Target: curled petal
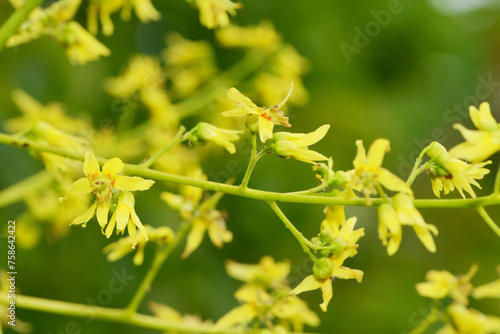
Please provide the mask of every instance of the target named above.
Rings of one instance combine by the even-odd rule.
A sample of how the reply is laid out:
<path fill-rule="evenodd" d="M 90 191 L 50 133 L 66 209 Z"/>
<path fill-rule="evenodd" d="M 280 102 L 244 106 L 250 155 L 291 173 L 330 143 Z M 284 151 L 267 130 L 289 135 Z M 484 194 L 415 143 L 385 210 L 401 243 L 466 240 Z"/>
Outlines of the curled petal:
<path fill-rule="evenodd" d="M 294 158 L 298 160 L 310 163 L 315 164 L 315 161 L 326 161 L 329 159 L 322 154 L 318 152 L 310 150 L 303 148 L 298 148 L 293 151 L 292 156 Z"/>
<path fill-rule="evenodd" d="M 323 312 L 327 312 L 327 307 L 333 295 L 333 291 L 331 281 L 330 279 L 326 279 L 321 286 L 322 293 L 323 303 L 319 304 Z"/>
<path fill-rule="evenodd" d="M 107 225 L 108 221 L 108 215 L 110 207 L 109 203 L 102 203 L 104 204 L 99 203 L 97 206 L 96 214 L 99 225 L 103 228 Z"/>
<path fill-rule="evenodd" d="M 409 194 L 413 194 L 412 189 L 402 180 L 388 170 L 384 168 L 380 168 L 378 176 L 379 182 L 386 188 L 392 191 L 405 193 Z"/>
<path fill-rule="evenodd" d="M 357 154 L 353 162 L 353 166 L 354 166 L 356 170 L 358 170 L 362 168 L 366 161 L 366 151 L 363 145 L 363 141 L 361 140 L 357 140 L 356 142 L 357 150 Z"/>
<path fill-rule="evenodd" d="M 201 243 L 203 239 L 204 234 L 206 230 L 206 225 L 203 221 L 199 220 L 193 221 L 193 225 L 189 234 L 187 238 L 187 241 L 185 249 L 182 255 L 182 259 L 187 257 L 195 250 L 196 250 Z"/>
<path fill-rule="evenodd" d="M 233 87 L 227 90 L 227 96 L 232 100 L 239 103 L 242 103 L 250 107 L 257 109 L 258 107 L 247 97 L 238 91 L 236 88 Z"/>
<path fill-rule="evenodd" d="M 330 127 L 330 125 L 329 124 L 325 124 L 314 131 L 314 132 L 306 134 L 302 137 L 294 141 L 295 145 L 299 147 L 306 147 L 314 144 L 324 138 Z"/>
<path fill-rule="evenodd" d="M 94 202 L 89 209 L 81 214 L 75 218 L 74 219 L 70 225 L 76 225 L 83 224 L 83 227 L 85 227 L 87 222 L 95 215 L 96 208 L 97 206 L 97 202 Z"/>
<path fill-rule="evenodd" d="M 115 178 L 115 182 L 114 187 L 120 190 L 129 191 L 141 191 L 149 189 L 156 181 L 144 179 L 140 177 L 131 177 L 127 176 L 117 175 Z"/>

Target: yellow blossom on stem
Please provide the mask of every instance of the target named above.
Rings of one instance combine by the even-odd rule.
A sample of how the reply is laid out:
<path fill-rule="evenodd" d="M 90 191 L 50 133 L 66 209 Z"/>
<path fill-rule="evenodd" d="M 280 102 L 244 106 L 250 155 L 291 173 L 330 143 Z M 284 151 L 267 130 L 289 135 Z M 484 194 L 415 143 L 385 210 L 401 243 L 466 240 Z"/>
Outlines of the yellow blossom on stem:
<path fill-rule="evenodd" d="M 384 202 L 378 209 L 379 224 L 378 229 L 379 236 L 384 246 L 387 246 L 388 255 L 392 255 L 397 252 L 402 238 L 402 225 L 407 225 L 412 226 L 416 234 L 427 249 L 431 252 L 436 252 L 436 247 L 431 232 L 435 235 L 439 233 L 434 225 L 425 223 L 424 219 L 414 206 L 411 195 L 400 193 L 393 197 L 392 204 Z"/>
<path fill-rule="evenodd" d="M 315 164 L 315 161 L 327 161 L 328 158 L 317 152 L 309 150 L 308 146 L 316 143 L 324 137 L 329 129 L 330 125 L 327 124 L 320 127 L 313 132 L 307 134 L 299 133 L 280 132 L 274 133 L 272 138 L 266 142 L 266 145 L 270 151 L 275 153 L 280 157 L 287 158 L 291 157 L 298 160 L 310 163 Z"/>
<path fill-rule="evenodd" d="M 452 156 L 472 162 L 480 162 L 485 160 L 492 155 L 500 150 L 500 124 L 493 117 L 491 113 L 490 106 L 487 102 L 482 102 L 478 110 L 474 106 L 470 106 L 469 111 L 471 119 L 477 130 L 470 130 L 459 124 L 454 124 L 454 128 L 460 131 L 460 132 L 466 141 L 452 148 L 449 152 Z"/>
<path fill-rule="evenodd" d="M 356 141 L 357 149 L 357 154 L 353 162 L 354 170 L 346 172 L 352 177 L 347 187 L 345 194 L 349 194 L 351 189 L 357 190 L 368 198 L 370 195 L 378 193 L 376 187 L 380 185 L 392 191 L 402 192 L 412 194 L 412 190 L 406 183 L 386 169 L 381 167 L 385 153 L 390 149 L 388 139 L 377 139 L 371 145 L 367 154 L 361 140 Z"/>
<path fill-rule="evenodd" d="M 422 296 L 428 297 L 434 299 L 442 299 L 446 297 L 451 297 L 456 302 L 463 305 L 468 305 L 468 296 L 472 293 L 473 287 L 470 283 L 471 278 L 474 276 L 477 270 L 477 265 L 473 265 L 465 275 L 460 275 L 456 276 L 445 270 L 441 271 L 432 270 L 427 273 L 426 278 L 427 282 L 417 283 L 416 288 L 417 292 Z"/>
<path fill-rule="evenodd" d="M 286 278 L 290 271 L 291 266 L 288 261 L 280 262 L 275 262 L 273 258 L 269 256 L 264 256 L 259 262 L 259 264 L 246 264 L 240 263 L 230 260 L 226 261 L 225 266 L 228 275 L 243 282 L 261 286 L 265 288 L 278 288 L 283 286 L 286 282 Z"/>
<path fill-rule="evenodd" d="M 238 130 L 232 130 L 222 129 L 208 123 L 200 122 L 193 129 L 189 131 L 186 137 L 190 142 L 199 143 L 203 143 L 210 142 L 223 147 L 230 153 L 233 154 L 237 151 L 233 142 L 239 139 L 238 135 L 244 131 Z"/>
<path fill-rule="evenodd" d="M 481 179 L 491 171 L 483 167 L 492 161 L 488 161 L 480 163 L 470 164 L 455 157 L 448 153 L 442 145 L 436 142 L 432 142 L 428 147 L 427 154 L 432 160 L 428 169 L 431 177 L 432 186 L 434 194 L 439 197 L 442 190 L 445 195 L 456 188 L 464 199 L 464 190 L 474 198 L 477 196 L 471 186 L 474 185 L 481 189 L 481 187 L 475 179 Z"/>
<path fill-rule="evenodd" d="M 364 234 L 364 229 L 353 230 L 356 222 L 356 217 L 352 217 L 343 222 L 339 228 L 335 222 L 328 225 L 336 230 L 331 237 L 341 239 L 345 242 L 343 249 L 339 254 L 335 254 L 329 257 L 320 258 L 314 265 L 313 270 L 313 274 L 308 276 L 296 287 L 288 295 L 296 295 L 306 291 L 321 289 L 323 297 L 323 303 L 319 305 L 325 313 L 329 303 L 333 295 L 332 282 L 335 278 L 348 279 L 355 279 L 361 283 L 363 276 L 363 272 L 359 270 L 350 268 L 343 266 L 343 262 L 349 257 L 354 256 L 357 252 L 358 245 L 356 243 Z"/>
<path fill-rule="evenodd" d="M 112 199 L 118 195 L 119 191 L 141 191 L 149 189 L 155 182 L 152 180 L 146 180 L 140 177 L 133 177 L 118 175 L 124 167 L 123 162 L 118 158 L 114 158 L 107 161 L 103 166 L 101 171 L 98 163 L 92 151 L 88 151 L 85 155 L 83 170 L 86 176 L 75 181 L 71 187 L 70 193 L 77 194 L 87 194 L 92 192 L 96 196 L 96 200 L 89 209 L 74 219 L 72 225 L 83 224 L 84 228 L 87 222 L 95 215 L 102 229 L 108 224 L 108 215 L 111 207 Z"/>
<path fill-rule="evenodd" d="M 284 112 L 279 110 L 286 102 L 291 94 L 293 83 L 288 94 L 281 103 L 270 108 L 266 109 L 262 107 L 259 107 L 255 104 L 247 97 L 242 94 L 234 87 L 230 88 L 227 92 L 228 97 L 237 103 L 237 108 L 223 112 L 222 115 L 226 117 L 236 117 L 240 116 L 251 115 L 247 120 L 247 125 L 252 132 L 259 132 L 261 142 L 264 143 L 273 137 L 273 131 L 274 125 L 282 125 L 286 127 L 292 126 L 288 122 L 288 117 L 284 117 Z"/>
<path fill-rule="evenodd" d="M 199 10 L 200 14 L 199 16 L 201 24 L 210 29 L 227 26 L 229 23 L 229 14 L 233 16 L 236 15 L 236 10 L 241 8 L 243 6 L 239 3 L 234 3 L 230 0 L 194 0 Z"/>

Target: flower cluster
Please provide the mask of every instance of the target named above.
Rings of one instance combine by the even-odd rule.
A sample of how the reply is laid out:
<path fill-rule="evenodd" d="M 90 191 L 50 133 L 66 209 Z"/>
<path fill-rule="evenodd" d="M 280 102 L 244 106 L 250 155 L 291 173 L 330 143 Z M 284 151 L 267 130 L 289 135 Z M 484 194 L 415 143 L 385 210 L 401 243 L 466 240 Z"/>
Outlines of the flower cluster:
<path fill-rule="evenodd" d="M 334 206 L 332 207 L 327 207 L 325 211 L 326 216 L 321 225 L 321 233 L 312 241 L 323 248 L 318 253 L 321 257 L 316 261 L 313 267 L 313 274 L 308 276 L 296 287 L 288 294 L 292 296 L 299 294 L 306 291 L 321 289 L 323 297 L 323 302 L 320 306 L 323 311 L 327 312 L 327 307 L 333 295 L 332 283 L 335 278 L 346 279 L 355 279 L 361 283 L 363 276 L 363 272 L 359 270 L 346 267 L 343 265 L 345 260 L 356 255 L 358 246 L 357 242 L 364 234 L 364 228 L 354 229 L 357 219 L 355 216 L 345 220 L 344 208 L 341 206 Z"/>
<path fill-rule="evenodd" d="M 473 265 L 467 274 L 456 276 L 445 270 L 440 271 L 432 270 L 427 273 L 426 278 L 426 282 L 418 283 L 416 287 L 417 292 L 422 296 L 428 297 L 437 300 L 441 300 L 445 305 L 444 313 L 440 315 L 440 319 L 446 324 L 436 333 L 443 334 L 490 333 L 498 333 L 500 330 L 500 317 L 496 316 L 482 314 L 480 311 L 468 307 L 470 295 L 475 299 L 490 298 L 500 298 L 500 279 L 489 283 L 474 287 L 470 282 L 478 269 L 476 265 Z"/>
<path fill-rule="evenodd" d="M 286 333 L 293 330 L 298 332 L 302 331 L 304 325 L 315 326 L 319 325 L 319 318 L 315 313 L 308 309 L 307 304 L 296 296 L 286 296 L 290 291 L 286 278 L 290 271 L 290 262 L 275 262 L 270 256 L 262 257 L 258 265 L 243 264 L 232 261 L 226 261 L 226 270 L 230 276 L 245 283 L 234 294 L 241 304 L 220 318 L 215 325 L 215 330 L 223 330 L 231 328 L 247 328 L 249 324 L 254 328 L 271 328 L 279 333 Z"/>
<path fill-rule="evenodd" d="M 145 229 L 136 213 L 134 208 L 135 202 L 132 191 L 140 191 L 149 189 L 154 183 L 154 181 L 141 178 L 118 175 L 122 170 L 124 165 L 119 158 L 114 158 L 106 162 L 103 166 L 101 171 L 99 164 L 91 150 L 85 154 L 83 169 L 85 177 L 79 179 L 74 182 L 71 188 L 70 194 L 83 194 L 93 193 L 96 199 L 89 209 L 78 216 L 72 221 L 71 225 L 78 225 L 83 224 L 83 228 L 93 216 L 96 216 L 103 233 L 109 238 L 116 226 L 117 233 L 123 233 L 126 227 L 132 242 L 132 249 L 137 244 L 136 229 L 138 227 L 147 241 L 147 234 Z M 109 211 L 113 211 L 111 219 L 108 222 Z"/>

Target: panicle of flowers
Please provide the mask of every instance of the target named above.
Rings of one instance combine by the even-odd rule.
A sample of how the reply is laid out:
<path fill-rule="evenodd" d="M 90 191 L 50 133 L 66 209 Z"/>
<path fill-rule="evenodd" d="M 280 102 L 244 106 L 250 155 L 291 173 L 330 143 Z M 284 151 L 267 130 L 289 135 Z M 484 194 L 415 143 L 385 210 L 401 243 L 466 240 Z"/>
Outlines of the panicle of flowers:
<path fill-rule="evenodd" d="M 353 162 L 354 168 L 346 173 L 350 176 L 350 180 L 344 192 L 344 196 L 347 198 L 351 195 L 353 189 L 364 195 L 368 200 L 370 196 L 378 193 L 377 187 L 383 187 L 389 190 L 397 192 L 403 192 L 409 194 L 413 194 L 412 190 L 405 182 L 389 171 L 381 166 L 386 152 L 390 150 L 390 142 L 386 139 L 376 139 L 371 145 L 367 154 L 361 140 L 356 141 L 357 149 L 357 154 Z"/>
<path fill-rule="evenodd" d="M 201 24 L 210 29 L 213 29 L 219 27 L 224 27 L 230 24 L 229 15 L 236 16 L 236 10 L 242 8 L 242 3 L 235 3 L 230 0 L 193 0 L 199 11 L 199 17 Z"/>
<path fill-rule="evenodd" d="M 431 234 L 437 235 L 439 230 L 433 225 L 427 224 L 417 209 L 413 206 L 413 199 L 411 195 L 404 193 L 399 193 L 392 198 L 392 203 L 385 203 L 379 206 L 378 211 L 379 222 L 378 233 L 383 245 L 387 247 L 388 255 L 392 255 L 397 252 L 402 238 L 402 226 L 407 225 L 412 226 L 416 234 L 427 249 L 431 252 L 436 252 L 436 247 Z"/>
<path fill-rule="evenodd" d="M 415 286 L 419 295 L 442 301 L 447 306 L 439 318 L 444 322 L 444 326 L 436 333 L 444 334 L 488 333 L 498 333 L 500 330 L 500 317 L 490 315 L 486 315 L 477 310 L 468 307 L 469 301 L 469 297 L 473 297 L 477 299 L 484 298 L 500 298 L 500 280 L 474 287 L 470 282 L 478 269 L 477 265 L 473 265 L 465 275 L 454 275 L 445 270 L 438 271 L 434 270 L 429 271 L 426 276 L 426 282 L 419 283 Z"/>
<path fill-rule="evenodd" d="M 70 194 L 86 194 L 93 193 L 96 197 L 96 199 L 89 209 L 78 216 L 72 221 L 71 225 L 81 225 L 84 227 L 91 218 L 96 215 L 103 234 L 109 238 L 116 225 L 116 232 L 123 232 L 127 227 L 132 243 L 133 248 L 136 244 L 136 227 L 138 227 L 145 238 L 147 239 L 146 231 L 135 212 L 134 206 L 135 202 L 132 191 L 141 191 L 149 189 L 155 182 L 151 180 L 146 180 L 140 177 L 118 175 L 124 167 L 123 162 L 118 158 L 113 158 L 107 161 L 102 167 L 102 171 L 92 151 L 88 151 L 85 155 L 85 159 L 83 165 L 83 170 L 85 177 L 76 180 L 71 187 Z M 112 218 L 108 222 L 108 217 L 111 211 L 113 211 Z"/>
<path fill-rule="evenodd" d="M 288 93 L 282 102 L 269 108 L 259 107 L 251 101 L 251 99 L 240 93 L 237 89 L 233 87 L 227 90 L 227 94 L 229 98 L 237 103 L 237 108 L 223 112 L 222 115 L 226 117 L 236 117 L 250 115 L 247 119 L 246 124 L 250 131 L 259 134 L 261 142 L 265 143 L 273 137 L 273 131 L 274 125 L 281 125 L 287 127 L 291 126 L 288 122 L 288 117 L 284 117 L 284 112 L 279 109 L 285 104 L 292 92 L 293 84 Z"/>
<path fill-rule="evenodd" d="M 430 165 L 428 169 L 431 179 L 433 192 L 439 198 L 442 190 L 446 195 L 456 188 L 464 199 L 465 198 L 464 189 L 473 198 L 477 197 L 475 193 L 471 186 L 471 184 L 481 189 L 480 185 L 476 180 L 481 179 L 491 171 L 483 167 L 492 161 L 470 164 L 455 157 L 448 152 L 442 145 L 437 142 L 433 142 L 428 147 L 426 153 L 431 158 Z"/>
<path fill-rule="evenodd" d="M 233 261 L 226 261 L 226 271 L 232 277 L 245 283 L 234 294 L 241 304 L 230 311 L 218 320 L 215 326 L 215 330 L 223 330 L 231 328 L 269 328 L 281 327 L 285 333 L 289 331 L 302 331 L 304 325 L 315 326 L 319 325 L 319 317 L 309 309 L 304 301 L 295 296 L 286 296 L 291 290 L 286 279 L 290 271 L 290 262 L 275 262 L 271 256 L 265 256 L 255 265 L 238 263 Z"/>
<path fill-rule="evenodd" d="M 81 0 L 60 0 L 62 1 L 52 2 L 50 6 L 43 8 L 40 6 L 34 9 L 30 14 L 27 21 L 22 24 L 16 34 L 11 36 L 5 46 L 12 47 L 34 40 L 44 35 L 55 38 L 65 49 L 71 63 L 82 65 L 90 61 L 98 59 L 102 56 L 110 56 L 110 50 L 101 43 L 78 23 L 72 20 L 80 6 Z"/>
<path fill-rule="evenodd" d="M 300 133 L 278 132 L 274 133 L 271 139 L 266 142 L 266 147 L 269 152 L 276 153 L 279 157 L 286 158 L 292 158 L 312 164 L 316 164 L 316 161 L 326 161 L 329 159 L 320 153 L 308 149 L 309 146 L 318 142 L 324 137 L 329 129 L 330 125 L 327 124 L 320 127 L 313 132 L 306 134 Z"/>
<path fill-rule="evenodd" d="M 217 193 L 203 200 L 203 189 L 185 185 L 181 185 L 179 191 L 180 195 L 168 192 L 163 192 L 160 196 L 171 208 L 178 212 L 182 219 L 191 223 L 191 229 L 188 235 L 185 249 L 182 255 L 183 259 L 187 257 L 198 248 L 203 239 L 205 232 L 208 232 L 211 241 L 216 247 L 221 248 L 224 243 L 231 242 L 233 236 L 231 232 L 227 230 L 225 220 L 225 213 L 220 211 L 215 208 L 223 194 Z M 196 169 L 193 174 L 188 176 L 193 178 L 206 180 L 206 177 L 200 169 Z"/>
<path fill-rule="evenodd" d="M 161 15 L 154 7 L 151 0 L 108 0 L 104 1 L 100 0 L 91 0 L 87 10 L 87 25 L 90 32 L 95 35 L 98 33 L 98 20 L 100 20 L 103 34 L 108 36 L 113 34 L 114 30 L 114 26 L 110 16 L 121 9 L 121 16 L 122 20 L 129 20 L 132 7 L 141 22 L 157 21 L 161 19 Z"/>
<path fill-rule="evenodd" d="M 315 263 L 313 267 L 313 274 L 308 276 L 297 286 L 288 295 L 296 295 L 306 291 L 321 289 L 324 302 L 320 304 L 321 309 L 326 313 L 327 307 L 333 295 L 332 283 L 335 278 L 346 279 L 355 279 L 361 283 L 363 276 L 363 272 L 359 270 L 346 267 L 343 264 L 346 259 L 356 255 L 358 246 L 357 242 L 364 234 L 364 228 L 354 229 L 357 218 L 353 216 L 345 221 L 344 206 L 328 207 L 325 211 L 326 216 L 321 225 L 321 233 L 311 241 L 319 246 L 327 247 L 324 249 L 320 249 L 317 253 L 319 258 Z"/>
<path fill-rule="evenodd" d="M 500 150 L 500 124 L 492 117 L 490 106 L 488 102 L 482 102 L 478 109 L 471 105 L 469 109 L 470 117 L 477 130 L 471 130 L 466 128 L 460 124 L 454 124 L 454 128 L 460 131 L 460 132 L 466 141 L 452 148 L 449 153 L 453 156 L 475 163 L 482 162 Z"/>
<path fill-rule="evenodd" d="M 133 258 L 133 263 L 136 265 L 142 265 L 144 258 L 144 250 L 147 243 L 155 243 L 158 245 L 169 244 L 173 239 L 175 234 L 171 228 L 166 226 L 163 226 L 155 228 L 148 225 L 144 225 L 147 237 L 142 233 L 137 236 L 135 248 L 134 245 L 134 241 L 131 236 L 123 237 L 119 239 L 119 240 L 108 245 L 103 249 L 103 253 L 107 255 L 107 261 L 114 262 L 124 257 L 136 249 L 136 253 Z"/>

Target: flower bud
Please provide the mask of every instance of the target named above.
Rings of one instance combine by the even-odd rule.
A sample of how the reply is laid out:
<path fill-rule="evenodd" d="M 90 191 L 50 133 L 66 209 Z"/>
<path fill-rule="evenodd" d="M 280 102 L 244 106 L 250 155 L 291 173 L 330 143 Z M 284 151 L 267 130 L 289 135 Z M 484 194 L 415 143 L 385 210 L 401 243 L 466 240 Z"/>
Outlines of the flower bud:
<path fill-rule="evenodd" d="M 258 133 L 259 131 L 259 115 L 250 115 L 247 119 L 245 123 L 245 124 L 249 130 L 253 133 Z"/>
<path fill-rule="evenodd" d="M 314 276 L 315 276 L 319 279 L 324 279 L 328 278 L 331 274 L 333 269 L 333 263 L 331 259 L 329 258 L 323 257 L 325 258 L 321 258 L 314 264 L 313 269 Z"/>

